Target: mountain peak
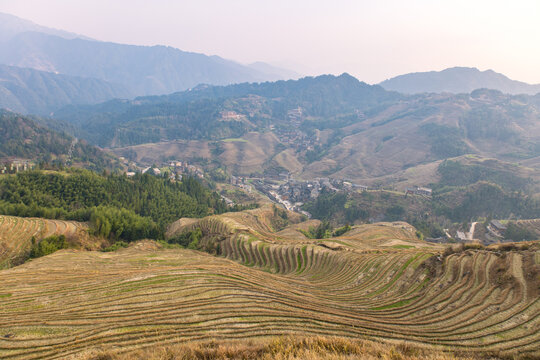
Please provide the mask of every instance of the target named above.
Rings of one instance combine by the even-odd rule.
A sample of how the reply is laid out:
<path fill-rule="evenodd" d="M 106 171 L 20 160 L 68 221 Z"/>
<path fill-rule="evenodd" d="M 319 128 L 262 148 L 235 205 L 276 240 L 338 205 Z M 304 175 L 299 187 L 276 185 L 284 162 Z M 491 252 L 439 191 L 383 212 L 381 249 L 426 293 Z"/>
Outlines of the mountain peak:
<path fill-rule="evenodd" d="M 31 21 L 20 18 L 10 14 L 0 12 L 0 42 L 8 41 L 20 33 L 29 32 L 38 32 L 58 36 L 62 38 L 69 39 L 82 38 L 80 39 L 91 40 L 90 38 L 77 34 L 66 31 L 60 30 L 39 25 Z"/>
<path fill-rule="evenodd" d="M 440 71 L 420 72 L 401 75 L 381 82 L 380 85 L 387 90 L 391 90 L 409 94 L 429 92 L 434 93 L 441 93 L 445 92 L 454 93 L 468 93 L 481 88 L 497 90 L 504 93 L 515 94 L 528 94 L 532 95 L 540 92 L 540 85 L 533 85 L 509 79 L 507 76 L 496 72 L 490 69 L 482 71 L 475 67 L 452 67 Z"/>

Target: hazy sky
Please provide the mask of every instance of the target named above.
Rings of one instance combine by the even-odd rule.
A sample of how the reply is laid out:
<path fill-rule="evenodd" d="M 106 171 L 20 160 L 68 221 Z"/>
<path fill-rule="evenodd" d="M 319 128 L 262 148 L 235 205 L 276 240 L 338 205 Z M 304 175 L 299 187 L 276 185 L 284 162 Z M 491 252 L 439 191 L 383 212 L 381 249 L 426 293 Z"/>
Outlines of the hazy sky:
<path fill-rule="evenodd" d="M 0 12 L 9 13 L 48 26 L 82 34 L 100 40 L 142 45 L 169 45 L 183 50 L 217 55 L 244 63 L 259 61 L 281 64 L 306 74 L 335 73 L 348 72 L 366 82 L 374 83 L 399 74 L 418 71 L 439 70 L 454 66 L 470 66 L 501 72 L 514 79 L 540 84 L 540 0 L 294 0 L 90 0 L 0 0 Z"/>

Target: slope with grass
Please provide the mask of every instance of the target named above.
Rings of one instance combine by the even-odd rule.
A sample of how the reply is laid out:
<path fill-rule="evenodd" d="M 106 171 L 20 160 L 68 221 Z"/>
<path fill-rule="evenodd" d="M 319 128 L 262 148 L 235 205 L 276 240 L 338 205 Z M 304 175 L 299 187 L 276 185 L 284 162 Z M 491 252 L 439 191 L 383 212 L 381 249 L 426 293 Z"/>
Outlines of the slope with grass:
<path fill-rule="evenodd" d="M 164 347 L 186 341 L 227 341 L 269 338 L 282 335 L 334 336 L 399 343 L 404 342 L 441 351 L 467 350 L 477 354 L 539 356 L 540 299 L 538 292 L 538 266 L 535 262 L 539 248 L 534 242 L 526 248 L 469 250 L 441 254 L 442 248 L 416 239 L 413 228 L 403 223 L 388 223 L 353 229 L 342 236 L 323 241 L 279 235 L 272 209 L 268 207 L 239 213 L 219 215 L 193 221 L 184 221 L 174 228 L 180 232 L 199 227 L 204 235 L 198 246 L 216 254 L 184 249 L 165 249 L 153 242 L 144 241 L 113 253 L 61 251 L 0 273 L 1 315 L 4 320 L 0 326 L 0 356 L 6 359 L 69 358 L 105 349 L 126 354 L 157 346 Z"/>

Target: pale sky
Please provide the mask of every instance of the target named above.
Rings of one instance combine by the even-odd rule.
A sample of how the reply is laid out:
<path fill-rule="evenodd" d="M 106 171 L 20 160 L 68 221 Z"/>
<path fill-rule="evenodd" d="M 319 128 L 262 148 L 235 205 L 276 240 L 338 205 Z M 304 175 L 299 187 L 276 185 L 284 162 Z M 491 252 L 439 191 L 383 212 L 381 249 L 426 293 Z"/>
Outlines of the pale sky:
<path fill-rule="evenodd" d="M 540 0 L 294 0 L 90 0 L 0 0 L 0 12 L 12 14 L 43 25 L 82 34 L 99 40 L 141 45 L 169 45 L 182 50 L 217 55 L 243 63 L 262 61 L 285 66 L 308 75 L 347 72 L 368 83 L 375 83 L 400 74 L 419 71 L 439 70 L 455 66 L 477 67 L 482 70 L 492 69 L 514 79 L 531 83 L 540 83 Z"/>

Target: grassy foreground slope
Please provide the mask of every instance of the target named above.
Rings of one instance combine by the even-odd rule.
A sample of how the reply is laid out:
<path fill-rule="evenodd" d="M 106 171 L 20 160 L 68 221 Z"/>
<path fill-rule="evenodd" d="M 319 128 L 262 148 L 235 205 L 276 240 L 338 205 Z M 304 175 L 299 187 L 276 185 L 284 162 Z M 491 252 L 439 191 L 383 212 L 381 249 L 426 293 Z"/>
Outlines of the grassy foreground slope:
<path fill-rule="evenodd" d="M 504 251 L 470 250 L 444 255 L 440 254 L 442 249 L 418 240 L 410 226 L 404 223 L 388 223 L 355 228 L 342 236 L 321 241 L 294 236 L 268 207 L 239 213 L 229 213 L 176 224 L 175 233 L 201 228 L 203 236 L 197 246 L 217 255 L 186 249 L 164 249 L 152 242 L 144 241 L 114 253 L 84 252 L 64 250 L 8 270 L 0 271 L 0 357 L 4 359 L 31 359 L 79 357 L 102 349 L 126 353 L 156 346 L 162 347 L 187 341 L 228 341 L 266 338 L 283 335 L 330 336 L 398 342 L 406 341 L 418 346 L 429 346 L 436 350 L 538 356 L 540 340 L 540 310 L 537 243 L 530 245 L 528 250 Z"/>

